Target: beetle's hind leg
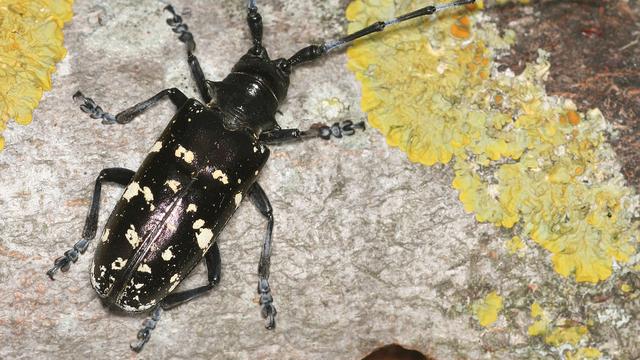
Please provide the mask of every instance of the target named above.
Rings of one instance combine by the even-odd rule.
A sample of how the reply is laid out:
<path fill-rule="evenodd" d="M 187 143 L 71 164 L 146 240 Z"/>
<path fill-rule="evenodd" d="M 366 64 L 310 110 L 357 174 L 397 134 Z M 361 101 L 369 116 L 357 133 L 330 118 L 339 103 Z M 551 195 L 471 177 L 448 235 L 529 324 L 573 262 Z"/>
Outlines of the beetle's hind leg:
<path fill-rule="evenodd" d="M 196 45 L 193 35 L 189 30 L 187 24 L 183 23 L 182 18 L 170 4 L 164 8 L 165 10 L 171 13 L 172 17 L 167 20 L 167 24 L 171 27 L 173 32 L 179 34 L 179 40 L 187 45 L 187 59 L 193 77 L 196 82 L 199 91 L 205 103 L 209 103 L 212 99 L 212 91 L 207 85 L 206 79 L 202 69 L 197 58 L 193 53 L 195 51 Z"/>
<path fill-rule="evenodd" d="M 131 349 L 136 352 L 140 352 L 143 348 L 145 344 L 149 341 L 151 335 L 151 331 L 155 328 L 160 319 L 160 317 L 162 310 L 162 306 L 157 306 L 153 311 L 152 316 L 148 319 L 143 322 L 143 328 L 138 332 L 137 337 L 138 341 L 134 344 L 130 344 Z"/>
<path fill-rule="evenodd" d="M 261 306 L 262 317 L 266 319 L 266 329 L 275 329 L 275 317 L 277 312 L 273 303 L 273 299 L 268 281 L 270 269 L 270 262 L 272 238 L 272 233 L 274 221 L 272 208 L 268 198 L 258 183 L 254 183 L 249 195 L 252 202 L 256 207 L 267 219 L 267 231 L 263 243 L 258 268 L 259 281 L 257 290 L 260 297 L 259 302 Z"/>
<path fill-rule="evenodd" d="M 221 259 L 218 244 L 214 243 L 205 255 L 205 259 L 207 267 L 208 284 L 192 289 L 170 294 L 162 301 L 161 305 L 163 309 L 167 310 L 192 300 L 204 294 L 214 288 L 219 283 L 221 275 Z"/>
<path fill-rule="evenodd" d="M 82 239 L 75 244 L 73 248 L 65 252 L 64 255 L 56 259 L 52 268 L 46 274 L 54 281 L 54 274 L 59 270 L 67 272 L 72 262 L 75 263 L 78 259 L 79 255 L 85 252 L 91 240 L 95 237 L 97 230 L 97 226 L 99 214 L 99 209 L 101 193 L 101 189 L 103 182 L 113 182 L 125 186 L 131 181 L 135 173 L 134 171 L 122 168 L 108 168 L 102 170 L 96 180 L 89 212 L 86 218 L 85 225 L 83 230 Z"/>
<path fill-rule="evenodd" d="M 149 341 L 151 332 L 155 328 L 159 320 L 160 316 L 162 310 L 166 310 L 185 303 L 198 297 L 204 294 L 215 287 L 219 283 L 221 275 L 221 261 L 219 249 L 217 243 L 214 243 L 205 255 L 205 259 L 207 267 L 208 284 L 200 287 L 168 295 L 154 310 L 151 317 L 143 322 L 143 328 L 137 333 L 137 343 L 129 345 L 134 352 L 140 352 L 144 346 Z"/>

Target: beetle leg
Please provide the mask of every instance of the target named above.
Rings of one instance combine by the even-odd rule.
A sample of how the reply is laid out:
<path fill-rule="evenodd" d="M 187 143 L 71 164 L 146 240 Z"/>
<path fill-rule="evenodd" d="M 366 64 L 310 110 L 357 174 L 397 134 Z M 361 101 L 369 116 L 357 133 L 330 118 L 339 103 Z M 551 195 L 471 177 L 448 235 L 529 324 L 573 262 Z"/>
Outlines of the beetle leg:
<path fill-rule="evenodd" d="M 167 310 L 179 305 L 187 302 L 202 295 L 215 287 L 219 283 L 221 275 L 221 259 L 218 244 L 214 243 L 205 255 L 205 259 L 207 267 L 208 277 L 208 284 L 203 286 L 188 290 L 170 294 L 162 301 L 161 306 L 163 309 Z"/>
<path fill-rule="evenodd" d="M 89 116 L 96 119 L 101 118 L 103 124 L 111 124 L 116 123 L 123 124 L 131 122 L 136 117 L 161 100 L 167 95 L 174 105 L 179 108 L 187 101 L 186 95 L 176 88 L 172 88 L 163 90 L 152 97 L 129 108 L 119 113 L 115 116 L 104 112 L 101 107 L 97 106 L 95 102 L 90 98 L 86 97 L 78 90 L 73 96 L 74 101 L 80 105 L 80 110 L 91 115 Z"/>
<path fill-rule="evenodd" d="M 67 272 L 72 262 L 75 263 L 78 259 L 79 255 L 85 252 L 91 240 L 96 236 L 97 228 L 102 182 L 113 182 L 125 186 L 131 181 L 135 173 L 134 171 L 122 168 L 108 168 L 102 170 L 96 180 L 89 212 L 86 218 L 81 240 L 76 243 L 73 248 L 65 252 L 64 255 L 56 259 L 52 268 L 46 274 L 54 281 L 53 275 L 59 270 Z"/>
<path fill-rule="evenodd" d="M 162 310 L 162 306 L 157 306 L 154 310 L 152 314 L 151 318 L 147 319 L 143 322 L 143 328 L 138 332 L 137 336 L 138 342 L 134 344 L 130 344 L 131 349 L 136 352 L 140 352 L 143 348 L 145 344 L 149 341 L 151 335 L 151 331 L 155 328 L 160 319 L 160 317 Z"/>
<path fill-rule="evenodd" d="M 272 239 L 272 233 L 274 221 L 272 207 L 265 193 L 258 183 L 254 183 L 250 191 L 249 195 L 252 202 L 256 207 L 268 220 L 267 229 L 263 243 L 258 269 L 259 281 L 257 290 L 260 297 L 260 301 L 262 317 L 266 319 L 266 329 L 275 329 L 275 317 L 277 313 L 275 306 L 273 305 L 273 301 L 268 280 L 269 274 Z"/>
<path fill-rule="evenodd" d="M 187 45 L 188 62 L 192 75 L 196 82 L 199 91 L 205 103 L 209 103 L 212 99 L 212 92 L 208 86 L 202 69 L 197 58 L 193 53 L 195 51 L 196 45 L 192 34 L 188 29 L 188 25 L 182 22 L 182 17 L 176 13 L 174 8 L 170 5 L 169 5 L 164 8 L 174 16 L 166 20 L 168 25 L 171 26 L 173 32 L 179 34 L 179 40 Z"/>
<path fill-rule="evenodd" d="M 340 123 L 337 122 L 329 126 L 322 124 L 312 126 L 310 129 L 302 131 L 298 129 L 283 129 L 275 130 L 263 133 L 260 136 L 260 141 L 266 145 L 275 145 L 287 142 L 304 140 L 312 138 L 321 138 L 328 141 L 331 137 L 337 138 L 341 138 L 344 136 L 350 136 L 354 134 L 356 129 L 360 129 L 365 130 L 365 125 L 364 121 L 354 124 L 352 121 L 348 120 Z"/>

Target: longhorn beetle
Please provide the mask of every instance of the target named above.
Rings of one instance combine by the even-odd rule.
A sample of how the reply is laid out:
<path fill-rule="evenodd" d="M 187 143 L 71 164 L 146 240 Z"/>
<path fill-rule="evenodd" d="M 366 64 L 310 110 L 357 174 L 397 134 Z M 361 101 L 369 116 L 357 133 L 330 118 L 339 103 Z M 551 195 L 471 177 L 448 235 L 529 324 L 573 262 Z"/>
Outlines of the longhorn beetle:
<path fill-rule="evenodd" d="M 268 281 L 274 216 L 268 198 L 256 180 L 269 155 L 268 146 L 314 138 L 328 139 L 352 135 L 356 129 L 365 129 L 364 122 L 356 123 L 349 121 L 328 125 L 312 126 L 309 130 L 281 129 L 274 117 L 280 104 L 286 99 L 291 71 L 301 64 L 315 60 L 361 37 L 383 30 L 386 26 L 430 14 L 450 7 L 473 3 L 475 0 L 460 0 L 445 4 L 425 7 L 386 21 L 380 21 L 339 39 L 305 47 L 289 58 L 271 60 L 262 42 L 262 21 L 255 0 L 248 0 L 247 17 L 253 45 L 222 81 L 207 81 L 194 53 L 196 45 L 188 26 L 169 4 L 165 9 L 173 16 L 166 21 L 186 46 L 188 63 L 203 102 L 188 98 L 177 88 L 163 90 L 154 96 L 115 115 L 107 113 L 90 98 L 78 91 L 73 97 L 80 105 L 81 110 L 104 124 L 126 124 L 167 96 L 178 110 L 137 171 L 121 168 L 109 168 L 102 170 L 96 180 L 92 200 L 80 241 L 58 258 L 47 273 L 52 280 L 58 270 L 67 271 L 96 235 L 102 184 L 110 181 L 127 187 L 108 220 L 96 250 L 91 269 L 91 284 L 106 305 L 128 312 L 152 311 L 151 319 L 146 319 L 131 349 L 139 352 L 148 340 L 159 319 L 162 309 L 168 309 L 189 301 L 210 291 L 220 281 L 221 267 L 220 254 L 216 239 L 243 199 L 248 197 L 268 221 L 258 266 L 258 291 L 262 317 L 266 319 L 266 329 L 274 329 L 276 312 Z M 177 286 L 204 257 L 208 272 L 207 285 L 174 293 Z"/>

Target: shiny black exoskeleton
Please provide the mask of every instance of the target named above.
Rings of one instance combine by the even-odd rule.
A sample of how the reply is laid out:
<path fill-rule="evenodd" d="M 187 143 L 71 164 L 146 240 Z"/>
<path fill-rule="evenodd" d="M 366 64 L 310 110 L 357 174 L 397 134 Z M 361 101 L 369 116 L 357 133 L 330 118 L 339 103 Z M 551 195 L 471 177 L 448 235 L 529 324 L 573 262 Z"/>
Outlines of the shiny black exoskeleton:
<path fill-rule="evenodd" d="M 313 60 L 358 38 L 383 29 L 387 25 L 433 13 L 440 9 L 470 3 L 474 0 L 463 0 L 444 5 L 426 7 L 385 22 L 379 22 L 353 34 L 331 42 L 305 47 L 288 59 L 271 60 L 262 43 L 262 22 L 254 0 L 249 0 L 247 18 L 254 45 L 236 64 L 229 75 L 219 83 L 206 80 L 194 52 L 195 42 L 187 26 L 170 5 L 166 8 L 173 16 L 166 21 L 187 47 L 188 62 L 203 101 L 188 98 L 176 88 L 168 89 L 114 116 L 104 111 L 91 99 L 78 92 L 74 96 L 83 111 L 107 124 L 125 124 L 167 96 L 178 110 L 137 171 L 119 168 L 104 169 L 96 180 L 92 201 L 81 240 L 62 256 L 55 260 L 54 267 L 47 272 L 52 279 L 57 270 L 67 271 L 96 235 L 101 187 L 107 181 L 127 186 L 108 221 L 99 242 L 91 268 L 91 283 L 105 304 L 127 312 L 153 311 L 152 317 L 145 321 L 132 348 L 139 352 L 147 341 L 160 316 L 161 311 L 191 300 L 211 290 L 220 280 L 221 262 L 216 239 L 243 199 L 248 197 L 268 221 L 258 267 L 258 290 L 262 314 L 268 329 L 274 328 L 276 312 L 268 283 L 273 223 L 273 213 L 268 198 L 256 180 L 269 155 L 267 145 L 318 137 L 324 139 L 354 134 L 356 129 L 364 129 L 364 122 L 355 124 L 350 121 L 313 127 L 309 130 L 281 129 L 274 118 L 279 107 L 286 98 L 291 71 L 299 64 Z M 208 284 L 193 289 L 175 292 L 176 287 L 204 257 L 208 271 Z"/>

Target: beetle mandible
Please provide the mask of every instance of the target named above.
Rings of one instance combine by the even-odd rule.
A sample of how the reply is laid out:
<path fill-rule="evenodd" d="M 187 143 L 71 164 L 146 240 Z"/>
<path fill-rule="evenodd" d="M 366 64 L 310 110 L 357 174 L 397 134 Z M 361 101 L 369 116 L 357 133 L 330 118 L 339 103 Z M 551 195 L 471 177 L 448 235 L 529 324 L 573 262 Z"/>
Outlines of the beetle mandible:
<path fill-rule="evenodd" d="M 194 53 L 196 45 L 192 34 L 171 5 L 165 8 L 172 16 L 166 21 L 186 46 L 188 63 L 202 101 L 188 98 L 177 88 L 168 89 L 115 115 L 107 113 L 90 98 L 78 91 L 73 97 L 83 111 L 104 124 L 126 124 L 167 96 L 178 110 L 137 171 L 121 168 L 109 168 L 102 170 L 96 180 L 92 199 L 81 240 L 57 259 L 47 273 L 52 280 L 58 270 L 65 271 L 86 251 L 91 240 L 96 236 L 102 183 L 111 182 L 127 187 L 109 218 L 96 249 L 91 269 L 91 284 L 106 305 L 128 312 L 152 311 L 151 318 L 146 320 L 138 334 L 138 341 L 130 347 L 139 352 L 148 341 L 162 311 L 187 302 L 208 292 L 219 282 L 221 271 L 220 254 L 216 239 L 243 199 L 247 196 L 268 221 L 258 266 L 258 291 L 262 315 L 266 320 L 266 329 L 274 329 L 276 312 L 268 280 L 274 219 L 272 208 L 266 195 L 256 180 L 269 155 L 268 145 L 314 138 L 328 139 L 352 135 L 358 129 L 364 129 L 364 122 L 355 123 L 348 121 L 331 125 L 312 126 L 309 130 L 281 129 L 275 119 L 279 106 L 286 98 L 291 71 L 301 64 L 315 60 L 364 36 L 383 30 L 388 25 L 431 14 L 443 9 L 471 3 L 476 0 L 460 0 L 445 4 L 425 7 L 386 21 L 380 21 L 339 39 L 305 47 L 289 58 L 271 60 L 262 42 L 262 20 L 255 0 L 248 0 L 247 18 L 253 45 L 222 81 L 207 81 Z M 207 285 L 174 293 L 178 285 L 204 257 L 207 268 Z"/>

